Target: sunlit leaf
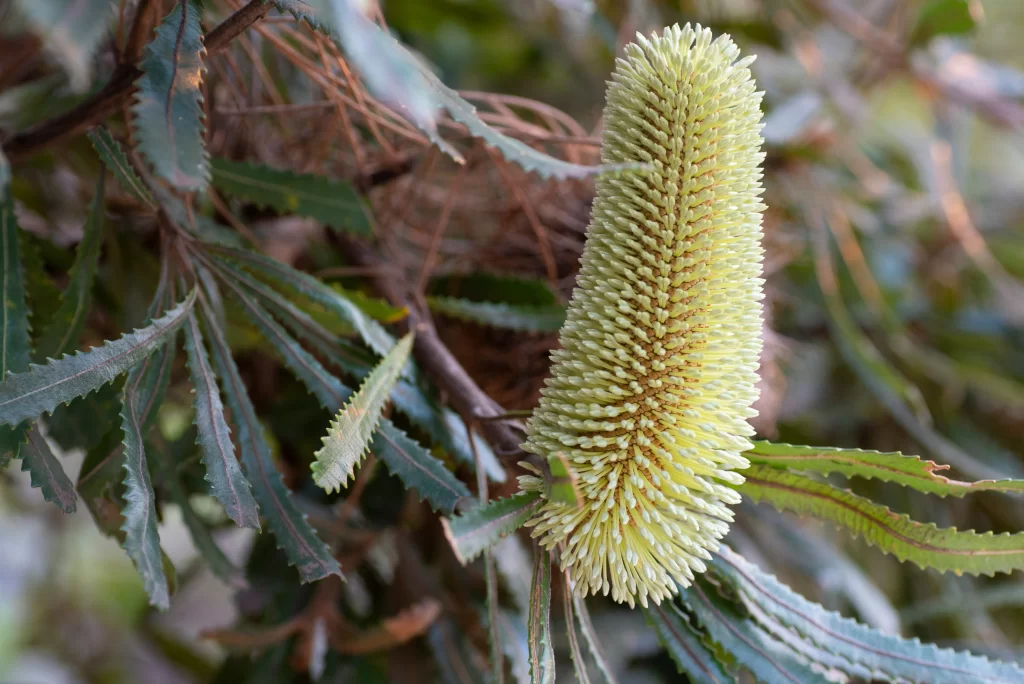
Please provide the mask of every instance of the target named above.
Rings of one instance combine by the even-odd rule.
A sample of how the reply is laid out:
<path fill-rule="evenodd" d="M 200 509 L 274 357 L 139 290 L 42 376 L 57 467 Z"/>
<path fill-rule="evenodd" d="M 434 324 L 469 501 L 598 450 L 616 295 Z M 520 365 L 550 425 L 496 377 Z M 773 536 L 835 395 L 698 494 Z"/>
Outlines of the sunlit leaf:
<path fill-rule="evenodd" d="M 493 501 L 486 505 L 475 508 L 453 518 L 443 518 L 441 522 L 454 553 L 461 563 L 465 564 L 471 561 L 484 550 L 496 544 L 503 538 L 523 525 L 532 515 L 534 511 L 540 504 L 540 495 L 535 492 L 522 492 L 515 495 Z"/>
<path fill-rule="evenodd" d="M 957 35 L 969 32 L 975 28 L 976 20 L 972 13 L 971 6 L 971 0 L 927 0 L 921 7 L 917 14 L 916 22 L 911 33 L 911 42 L 918 45 L 926 43 L 936 36 L 943 35 Z"/>

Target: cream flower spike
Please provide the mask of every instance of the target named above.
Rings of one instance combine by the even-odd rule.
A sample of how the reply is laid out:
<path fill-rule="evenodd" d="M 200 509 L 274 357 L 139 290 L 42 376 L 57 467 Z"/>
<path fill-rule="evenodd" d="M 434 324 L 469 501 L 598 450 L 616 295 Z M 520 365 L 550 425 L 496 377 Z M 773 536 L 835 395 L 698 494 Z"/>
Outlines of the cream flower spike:
<path fill-rule="evenodd" d="M 644 162 L 653 170 L 600 178 L 576 286 L 540 404 L 528 423 L 525 450 L 543 457 L 564 454 L 577 475 L 581 508 L 546 500 L 528 524 L 545 548 L 561 547 L 561 565 L 569 571 L 577 595 L 608 593 L 618 602 L 658 603 L 692 581 L 728 530 L 739 495 L 729 485 L 742 484 L 751 427 L 761 341 L 761 176 L 760 98 L 748 67 L 754 57 L 739 58 L 738 48 L 726 34 L 713 40 L 709 29 L 675 26 L 627 46 L 608 85 L 602 149 L 602 163 Z M 521 490 L 544 492 L 539 475 L 521 476 Z"/>

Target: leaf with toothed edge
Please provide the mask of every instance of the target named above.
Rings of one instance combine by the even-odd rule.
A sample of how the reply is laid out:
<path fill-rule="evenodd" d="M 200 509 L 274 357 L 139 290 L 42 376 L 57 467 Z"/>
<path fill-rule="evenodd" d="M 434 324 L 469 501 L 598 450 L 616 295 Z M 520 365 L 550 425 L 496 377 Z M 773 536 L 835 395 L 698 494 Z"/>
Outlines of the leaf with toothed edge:
<path fill-rule="evenodd" d="M 266 166 L 234 161 L 219 157 L 212 159 L 212 182 L 219 190 L 262 207 L 269 207 L 282 214 L 295 214 L 312 218 L 333 228 L 368 237 L 373 230 L 361 197 L 349 183 L 314 174 L 299 174 Z"/>
<path fill-rule="evenodd" d="M 193 310 L 184 327 L 188 365 L 193 386 L 195 410 L 194 421 L 197 428 L 196 441 L 200 448 L 211 493 L 222 505 L 228 517 L 240 526 L 260 530 L 258 507 L 250 491 L 251 485 L 242 473 L 236 457 L 229 426 L 226 421 L 216 377 L 208 359 L 197 316 Z"/>
<path fill-rule="evenodd" d="M 802 597 L 773 576 L 764 572 L 727 547 L 722 546 L 709 563 L 710 567 L 728 581 L 745 605 L 757 607 L 792 632 L 847 661 L 847 666 L 838 668 L 849 672 L 857 667 L 866 669 L 865 678 L 886 679 L 902 678 L 913 681 L 927 681 L 936 684 L 1007 684 L 1024 680 L 1024 673 L 1016 664 L 995 661 L 963 651 L 955 651 L 885 633 L 844 617 Z"/>
<path fill-rule="evenodd" d="M 232 414 L 242 462 L 252 486 L 255 500 L 260 504 L 262 511 L 279 546 L 285 553 L 290 564 L 296 567 L 303 583 L 315 581 L 331 575 L 344 576 L 336 560 L 298 509 L 274 464 L 270 450 L 244 384 L 239 374 L 223 332 L 217 325 L 212 311 L 205 299 L 200 299 L 200 309 L 206 331 L 210 341 L 210 350 L 214 365 L 224 386 L 224 394 Z"/>
<path fill-rule="evenodd" d="M 486 505 L 477 507 L 457 516 L 441 519 L 444 531 L 457 558 L 464 565 L 471 561 L 484 550 L 494 545 L 507 535 L 519 528 L 530 518 L 541 501 L 539 492 L 522 492 L 512 496 L 492 501 Z"/>
<path fill-rule="evenodd" d="M 155 36 L 145 49 L 145 56 L 140 66 L 142 74 L 137 83 L 138 93 L 136 103 L 133 107 L 133 131 L 139 150 L 152 166 L 157 176 L 165 179 L 180 190 L 195 191 L 205 189 L 209 178 L 209 163 L 206 149 L 202 102 L 203 58 L 206 52 L 203 42 L 200 3 L 196 0 L 180 0 L 157 28 Z"/>
<path fill-rule="evenodd" d="M 82 239 L 78 246 L 75 260 L 69 272 L 69 282 L 60 299 L 60 304 L 56 312 L 37 340 L 34 359 L 37 363 L 52 358 L 57 358 L 75 347 L 83 332 L 92 301 L 92 287 L 97 271 L 103 236 L 103 216 L 105 208 L 105 177 L 102 172 L 98 178 L 96 187 Z"/>
<path fill-rule="evenodd" d="M 866 543 L 894 556 L 902 562 L 909 561 L 920 567 L 959 574 L 988 575 L 1024 568 L 1024 533 L 995 535 L 991 533 L 979 534 L 971 530 L 964 531 L 916 522 L 905 515 L 895 513 L 884 506 L 846 490 L 801 475 L 763 466 L 754 465 L 744 471 L 745 482 L 736 488 L 740 493 L 755 500 L 769 503 L 780 510 L 811 516 L 833 523 L 862 538 Z"/>
<path fill-rule="evenodd" d="M 3 314 L 0 320 L 0 381 L 11 372 L 22 372 L 29 367 L 31 351 L 31 341 L 29 333 L 29 317 L 19 245 L 19 232 L 12 199 L 0 187 L 0 294 Z M 0 426 L 0 469 L 6 467 L 12 458 L 17 458 L 27 436 L 29 424 L 23 423 L 15 426 L 7 425 Z"/>
<path fill-rule="evenodd" d="M 46 501 L 54 503 L 63 511 L 68 514 L 75 512 L 77 499 L 74 486 L 36 426 L 28 431 L 27 442 L 21 447 L 22 471 L 30 472 L 31 486 L 41 490 Z"/>
<path fill-rule="evenodd" d="M 0 423 L 14 425 L 52 411 L 59 405 L 92 392 L 138 364 L 162 345 L 184 322 L 197 297 L 194 289 L 181 303 L 148 326 L 97 347 L 55 360 L 51 360 L 45 365 L 31 365 L 27 371 L 9 376 L 0 384 Z"/>
<path fill-rule="evenodd" d="M 233 248 L 213 243 L 206 245 L 206 249 L 210 252 L 235 262 L 266 278 L 282 284 L 325 308 L 352 326 L 371 349 L 383 357 L 395 346 L 396 340 L 375 321 L 336 291 L 313 276 L 294 269 L 270 257 L 248 250 Z"/>
<path fill-rule="evenodd" d="M 735 681 L 734 677 L 726 672 L 691 624 L 689 618 L 679 612 L 672 605 L 650 606 L 644 612 L 649 624 L 653 627 L 661 644 L 665 647 L 680 673 L 685 673 L 693 684 L 725 684 Z"/>
<path fill-rule="evenodd" d="M 434 510 L 447 515 L 452 514 L 460 501 L 469 498 L 471 494 L 466 485 L 459 480 L 436 458 L 387 419 L 383 417 L 370 445 L 370 450 L 387 466 L 389 471 L 400 478 L 406 486 L 413 488 L 426 500 Z"/>
<path fill-rule="evenodd" d="M 535 553 L 530 606 L 528 617 L 528 643 L 531 683 L 536 684 L 553 684 L 555 680 L 555 659 L 550 624 L 551 584 L 551 562 L 550 553 L 546 550 L 537 547 Z"/>
<path fill-rule="evenodd" d="M 102 127 L 95 127 L 88 132 L 88 136 L 93 147 L 107 168 L 111 170 L 123 188 L 128 191 L 144 204 L 151 208 L 157 207 L 150 192 L 136 173 L 123 149 L 106 128 Z"/>
<path fill-rule="evenodd" d="M 1018 479 L 967 481 L 952 480 L 941 474 L 948 466 L 897 452 L 887 453 L 867 450 L 803 446 L 754 441 L 754 448 L 743 453 L 752 463 L 787 470 L 801 470 L 825 475 L 837 473 L 845 477 L 857 477 L 892 482 L 934 495 L 962 497 L 970 493 L 988 491 L 1024 494 L 1024 480 Z"/>
<path fill-rule="evenodd" d="M 388 398 L 411 351 L 414 337 L 413 333 L 408 333 L 382 360 L 366 379 L 359 389 L 333 419 L 323 440 L 323 447 L 314 454 L 314 461 L 311 465 L 314 483 L 329 492 L 347 485 L 347 480 L 354 475 L 354 470 L 366 452 L 380 419 Z"/>

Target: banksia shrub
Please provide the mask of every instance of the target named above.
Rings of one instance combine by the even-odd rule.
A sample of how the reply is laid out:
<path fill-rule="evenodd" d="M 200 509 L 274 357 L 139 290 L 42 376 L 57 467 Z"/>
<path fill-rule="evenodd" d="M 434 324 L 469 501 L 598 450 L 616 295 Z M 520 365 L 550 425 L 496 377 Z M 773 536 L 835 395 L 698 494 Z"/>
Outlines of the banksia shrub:
<path fill-rule="evenodd" d="M 659 602 L 692 581 L 728 530 L 739 495 L 730 485 L 741 484 L 748 440 L 761 342 L 761 175 L 760 100 L 748 67 L 754 57 L 739 59 L 739 50 L 727 35 L 713 40 L 708 29 L 674 26 L 628 46 L 607 88 L 602 155 L 603 163 L 644 162 L 650 170 L 600 178 L 579 275 L 541 402 L 528 424 L 525 450 L 546 458 L 565 456 L 577 476 L 580 507 L 546 500 L 529 523 L 545 548 L 561 547 L 561 561 L 580 595 L 602 592 L 621 602 Z M 521 477 L 521 489 L 544 492 L 540 474 Z"/>

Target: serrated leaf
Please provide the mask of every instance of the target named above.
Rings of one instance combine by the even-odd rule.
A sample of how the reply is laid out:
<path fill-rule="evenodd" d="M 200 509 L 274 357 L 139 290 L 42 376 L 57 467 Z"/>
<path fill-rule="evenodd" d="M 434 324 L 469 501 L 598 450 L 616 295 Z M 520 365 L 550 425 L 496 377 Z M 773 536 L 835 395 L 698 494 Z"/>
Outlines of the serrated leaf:
<path fill-rule="evenodd" d="M 382 418 L 369 448 L 388 468 L 391 473 L 399 477 L 406 486 L 415 489 L 421 497 L 426 499 L 434 510 L 447 515 L 453 514 L 457 504 L 471 495 L 466 485 L 456 478 L 438 459 L 386 419 Z"/>
<path fill-rule="evenodd" d="M 113 16 L 111 0 L 20 0 L 19 4 L 24 15 L 35 31 L 42 37 L 47 51 L 54 55 L 65 69 L 74 90 L 81 92 L 86 90 L 91 79 L 93 56 L 110 27 Z"/>
<path fill-rule="evenodd" d="M 323 439 L 323 447 L 314 454 L 314 461 L 311 466 L 314 483 L 329 492 L 347 485 L 348 478 L 353 477 L 355 468 L 361 460 L 369 445 L 391 391 L 411 351 L 414 337 L 413 333 L 408 333 L 382 360 L 331 422 L 326 435 Z"/>
<path fill-rule="evenodd" d="M 472 509 L 460 515 L 442 519 L 442 525 L 453 551 L 460 562 L 464 565 L 471 561 L 484 550 L 494 545 L 503 538 L 523 525 L 532 515 L 541 502 L 539 492 L 521 492 L 512 496 L 492 501 L 486 505 Z"/>
<path fill-rule="evenodd" d="M 206 250 L 240 264 L 252 271 L 284 286 L 320 305 L 352 326 L 368 346 L 381 356 L 386 355 L 395 345 L 395 340 L 375 321 L 333 289 L 316 278 L 256 252 L 214 244 L 208 244 Z"/>
<path fill-rule="evenodd" d="M 681 673 L 685 673 L 690 681 L 696 684 L 726 684 L 736 680 L 723 667 L 704 643 L 701 636 L 696 633 L 687 616 L 683 615 L 672 604 L 652 606 L 645 610 L 645 615 L 658 636 L 659 641 L 663 645 Z"/>
<path fill-rule="evenodd" d="M 816 517 L 836 524 L 886 553 L 890 553 L 901 561 L 910 561 L 922 568 L 978 575 L 1024 569 L 1024 533 L 995 535 L 939 527 L 914 521 L 905 515 L 895 513 L 886 507 L 846 490 L 813 480 L 805 476 L 768 467 L 755 465 L 744 471 L 745 482 L 736 489 L 753 500 L 768 502 L 778 509 Z"/>
<path fill-rule="evenodd" d="M 79 473 L 76 489 L 90 512 L 98 529 L 105 535 L 113 537 L 122 537 L 123 533 L 120 528 L 122 523 L 124 463 L 122 442 L 123 436 L 121 427 L 118 425 L 106 433 L 100 443 L 88 450 Z"/>
<path fill-rule="evenodd" d="M 297 0 L 278 0 L 273 4 L 283 12 L 288 12 L 338 40 L 374 95 L 393 107 L 426 134 L 432 142 L 459 163 L 465 163 L 462 155 L 438 134 L 436 123 L 436 111 L 443 107 L 454 120 L 464 125 L 472 136 L 480 138 L 488 145 L 499 150 L 504 158 L 529 172 L 535 172 L 545 178 L 580 178 L 603 172 L 641 168 L 636 164 L 593 166 L 581 165 L 557 159 L 523 142 L 502 134 L 481 120 L 474 106 L 444 84 L 400 43 L 363 15 L 354 0 L 318 0 L 308 3 Z"/>
<path fill-rule="evenodd" d="M 530 675 L 532 684 L 553 684 L 555 680 L 555 658 L 550 626 L 551 580 L 551 564 L 550 553 L 546 550 L 537 547 L 535 554 L 528 625 L 528 645 L 530 664 Z"/>
<path fill-rule="evenodd" d="M 824 475 L 835 473 L 848 477 L 856 477 L 893 482 L 928 494 L 962 497 L 973 492 L 993 491 L 1002 492 L 1024 492 L 1024 480 L 1012 479 L 969 482 L 950 479 L 939 473 L 950 467 L 897 452 L 880 452 L 867 450 L 773 444 L 761 441 L 754 443 L 754 449 L 743 453 L 753 463 L 781 469 L 808 471 Z"/>
<path fill-rule="evenodd" d="M 209 362 L 197 316 L 193 310 L 185 325 L 185 346 L 195 399 L 194 421 L 197 428 L 196 442 L 200 448 L 206 472 L 205 478 L 209 485 L 211 494 L 220 502 L 229 518 L 239 526 L 260 530 L 259 515 L 257 505 L 251 494 L 251 485 L 242 473 L 236 457 L 229 427 L 226 420 L 216 377 Z"/>
<path fill-rule="evenodd" d="M 296 567 L 303 583 L 315 581 L 333 574 L 343 578 L 340 567 L 328 548 L 317 536 L 304 515 L 298 509 L 274 464 L 269 446 L 223 334 L 219 328 L 206 300 L 201 299 L 200 310 L 210 343 L 210 349 L 215 368 L 224 386 L 225 395 L 235 426 L 242 462 L 253 488 L 254 497 L 260 505 L 280 548 L 284 550 L 290 564 Z"/>
<path fill-rule="evenodd" d="M 428 307 L 436 313 L 474 323 L 498 328 L 537 333 L 554 333 L 560 330 L 565 321 L 566 308 L 558 305 L 522 305 L 492 302 L 481 302 L 441 296 L 427 297 Z"/>
<path fill-rule="evenodd" d="M 218 157 L 211 161 L 213 185 L 224 192 L 262 207 L 269 207 L 282 214 L 296 214 L 314 219 L 333 228 L 365 236 L 371 235 L 372 229 L 366 207 L 356 190 L 347 182 L 313 174 L 299 174 L 266 166 L 233 161 Z"/>
<path fill-rule="evenodd" d="M 146 46 L 144 58 L 140 65 L 142 74 L 137 82 L 138 96 L 133 109 L 133 131 L 139 150 L 152 166 L 157 175 L 185 192 L 205 189 L 209 178 L 208 154 L 205 148 L 202 86 L 205 50 L 201 25 L 201 10 L 197 0 L 180 0 L 158 27 L 154 39 Z"/>
<path fill-rule="evenodd" d="M 74 486 L 64 471 L 60 463 L 36 427 L 28 430 L 27 440 L 20 450 L 22 464 L 21 471 L 30 473 L 31 487 L 40 489 L 45 500 L 53 503 L 67 514 L 75 512 L 77 499 Z"/>
<path fill-rule="evenodd" d="M 26 372 L 8 376 L 0 385 L 0 423 L 11 425 L 52 412 L 57 406 L 94 391 L 141 362 L 163 344 L 184 322 L 196 299 L 196 290 L 192 291 L 181 303 L 150 325 L 97 347 L 55 360 L 51 360 L 45 365 L 31 365 Z"/>
<path fill-rule="evenodd" d="M 29 333 L 29 313 L 26 298 L 19 244 L 19 232 L 12 199 L 0 188 L 0 275 L 0 301 L 3 305 L 3 315 L 0 321 L 0 379 L 5 378 L 8 373 L 25 371 L 30 364 L 31 344 Z M 29 423 L 14 426 L 0 425 L 0 469 L 6 467 L 12 458 L 17 458 L 27 436 Z"/>
<path fill-rule="evenodd" d="M 1022 681 L 1024 674 L 1015 664 L 996 662 L 965 652 L 959 652 L 884 633 L 844 617 L 802 597 L 791 589 L 723 545 L 709 565 L 723 575 L 739 590 L 740 596 L 747 605 L 754 604 L 791 630 L 828 651 L 868 670 L 875 679 L 903 678 L 912 681 L 925 681 L 937 684 L 966 684 Z"/>
<path fill-rule="evenodd" d="M 103 237 L 103 215 L 105 208 L 105 175 L 100 173 L 82 239 L 78 246 L 75 260 L 69 272 L 68 286 L 62 294 L 59 307 L 51 320 L 37 340 L 34 358 L 36 362 L 59 357 L 76 346 L 84 328 L 91 305 L 93 282 L 96 276 Z"/>
<path fill-rule="evenodd" d="M 603 679 L 608 684 L 618 684 L 618 681 L 599 641 L 597 633 L 593 625 L 584 599 L 573 594 L 573 604 L 581 632 L 588 647 L 589 652 L 594 660 Z"/>
<path fill-rule="evenodd" d="M 108 169 L 112 171 L 123 188 L 127 190 L 144 204 L 154 209 L 156 205 L 150 191 L 136 173 L 120 144 L 116 141 L 105 127 L 95 127 L 88 132 L 88 136 L 93 147 Z"/>
<path fill-rule="evenodd" d="M 767 684 L 797 684 L 824 683 L 828 681 L 822 674 L 814 670 L 785 644 L 774 638 L 751 619 L 737 614 L 718 595 L 695 584 L 687 588 L 680 588 L 681 598 L 694 614 L 708 635 L 754 675 L 758 681 Z M 670 602 L 666 602 L 662 608 L 666 610 L 679 610 Z"/>

